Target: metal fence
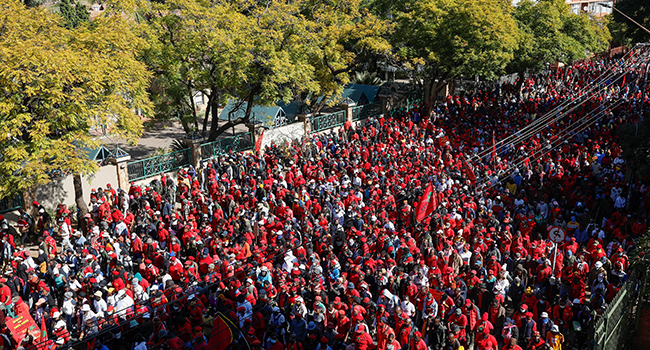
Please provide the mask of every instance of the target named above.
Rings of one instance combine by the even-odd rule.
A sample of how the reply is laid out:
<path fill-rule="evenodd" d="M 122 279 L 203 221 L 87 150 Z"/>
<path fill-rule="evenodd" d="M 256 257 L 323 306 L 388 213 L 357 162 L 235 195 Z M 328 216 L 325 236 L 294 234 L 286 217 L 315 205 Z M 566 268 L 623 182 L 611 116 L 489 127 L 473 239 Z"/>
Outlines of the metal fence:
<path fill-rule="evenodd" d="M 629 278 L 623 285 L 606 310 L 603 314 L 601 318 L 596 321 L 593 338 L 594 350 L 615 349 L 622 349 L 629 348 L 631 340 L 630 333 L 634 328 L 632 313 L 633 306 L 638 290 L 637 286 L 638 278 L 632 273 Z"/>
<path fill-rule="evenodd" d="M 186 166 L 190 165 L 190 148 L 179 150 L 162 155 L 131 162 L 127 164 L 129 177 L 129 181 L 133 181 L 157 175 L 163 172 L 173 171 Z"/>
<path fill-rule="evenodd" d="M 240 152 L 251 149 L 253 148 L 252 137 L 252 133 L 248 132 L 231 137 L 217 140 L 213 142 L 201 145 L 201 156 L 202 160 L 209 159 L 221 154 L 226 154 L 236 152 Z"/>
<path fill-rule="evenodd" d="M 382 105 L 380 101 L 373 103 L 361 106 L 353 107 L 352 112 L 352 121 L 358 121 L 369 117 L 373 117 L 378 115 L 382 113 Z"/>
<path fill-rule="evenodd" d="M 422 104 L 424 100 L 424 94 L 423 90 L 419 89 L 418 90 L 414 90 L 407 93 L 405 97 L 406 104 L 406 108 L 409 109 L 418 106 Z"/>
<path fill-rule="evenodd" d="M 8 199 L 6 198 L 0 199 L 0 213 L 8 212 L 22 208 L 22 199 L 20 195 L 16 195 L 13 199 Z"/>
<path fill-rule="evenodd" d="M 329 114 L 318 116 L 311 116 L 312 130 L 314 132 L 318 132 L 336 127 L 344 124 L 347 120 L 346 111 L 342 110 Z"/>

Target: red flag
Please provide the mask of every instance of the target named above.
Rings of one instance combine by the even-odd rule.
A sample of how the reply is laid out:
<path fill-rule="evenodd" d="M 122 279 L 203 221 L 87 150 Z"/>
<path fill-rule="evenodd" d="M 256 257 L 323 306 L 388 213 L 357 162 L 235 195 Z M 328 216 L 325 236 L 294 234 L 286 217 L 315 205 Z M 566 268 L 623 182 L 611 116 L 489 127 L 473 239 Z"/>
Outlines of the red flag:
<path fill-rule="evenodd" d="M 432 193 L 431 200 L 428 205 L 425 217 L 430 215 L 433 211 L 437 209 L 438 203 L 438 196 L 436 192 L 435 191 Z"/>
<path fill-rule="evenodd" d="M 260 153 L 261 149 L 262 142 L 264 131 L 263 129 L 261 133 L 256 141 L 255 146 L 255 153 L 258 154 Z"/>
<path fill-rule="evenodd" d="M 492 161 L 496 161 L 496 150 L 495 135 L 493 130 L 493 140 L 492 157 Z"/>
<path fill-rule="evenodd" d="M 623 76 L 622 85 L 621 83 L 621 88 L 624 87 L 625 84 L 626 74 Z"/>
<path fill-rule="evenodd" d="M 425 189 L 416 207 L 415 214 L 415 221 L 420 222 L 428 215 L 437 207 L 437 198 L 434 192 L 431 182 Z"/>
<path fill-rule="evenodd" d="M 473 171 L 470 167 L 469 164 L 466 159 L 463 158 L 463 162 L 468 179 L 474 183 L 476 183 L 476 179 L 475 175 Z"/>
<path fill-rule="evenodd" d="M 215 350 L 224 350 L 232 344 L 233 340 L 233 328 L 229 325 L 233 324 L 225 318 L 221 313 L 218 313 L 213 321 L 211 334 L 208 346 L 208 349 Z"/>
<path fill-rule="evenodd" d="M 44 312 L 42 316 L 41 329 L 41 337 L 38 341 L 39 345 L 40 344 L 39 348 L 42 349 L 47 349 L 49 346 L 48 338 L 47 333 L 46 326 L 44 318 Z"/>

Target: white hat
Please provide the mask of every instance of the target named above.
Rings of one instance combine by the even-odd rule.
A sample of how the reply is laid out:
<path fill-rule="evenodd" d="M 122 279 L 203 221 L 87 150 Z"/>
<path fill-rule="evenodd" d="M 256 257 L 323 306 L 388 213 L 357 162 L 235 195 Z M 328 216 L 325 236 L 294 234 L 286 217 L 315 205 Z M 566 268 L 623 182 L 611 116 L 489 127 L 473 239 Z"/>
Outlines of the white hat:
<path fill-rule="evenodd" d="M 597 261 L 595 264 L 595 268 L 597 268 L 597 269 L 602 267 L 603 265 L 604 264 L 600 261 Z"/>
<path fill-rule="evenodd" d="M 60 312 L 56 311 L 58 312 L 54 312 L 53 314 L 53 318 L 57 318 L 60 317 Z"/>
<path fill-rule="evenodd" d="M 86 312 L 91 310 L 90 306 L 88 304 L 84 304 L 82 307 L 82 311 Z"/>
<path fill-rule="evenodd" d="M 547 312 L 542 312 L 541 314 L 541 318 L 548 318 L 548 316 Z"/>
<path fill-rule="evenodd" d="M 63 320 L 58 320 L 54 326 L 54 329 L 57 329 L 66 328 L 66 322 Z"/>
<path fill-rule="evenodd" d="M 551 329 L 552 332 L 559 332 L 559 327 L 557 325 L 553 325 Z"/>

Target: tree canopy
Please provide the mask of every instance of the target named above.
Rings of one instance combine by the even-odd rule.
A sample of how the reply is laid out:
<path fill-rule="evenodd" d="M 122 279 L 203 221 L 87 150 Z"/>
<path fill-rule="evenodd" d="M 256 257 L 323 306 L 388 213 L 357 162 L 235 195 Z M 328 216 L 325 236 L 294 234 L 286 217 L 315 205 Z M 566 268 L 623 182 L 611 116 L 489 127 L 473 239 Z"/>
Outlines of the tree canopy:
<path fill-rule="evenodd" d="M 56 174 L 69 173 L 86 175 L 96 171 L 96 164 L 87 157 L 87 150 L 96 147 L 98 143 L 88 131 L 105 125 L 109 132 L 132 141 L 136 141 L 142 131 L 142 123 L 136 111 L 150 112 L 151 106 L 146 90 L 149 85 L 150 75 L 147 68 L 136 58 L 145 43 L 130 30 L 131 25 L 120 16 L 107 16 L 96 19 L 91 26 L 84 26 L 71 30 L 60 25 L 61 18 L 40 8 L 27 8 L 19 0 L 7 0 L 0 5 L 0 15 L 3 19 L 0 35 L 0 105 L 0 197 L 8 197 L 47 182 Z"/>
<path fill-rule="evenodd" d="M 498 76 L 513 57 L 519 38 L 518 28 L 511 14 L 513 7 L 501 0 L 474 1 L 470 0 L 410 0 L 398 4 L 394 14 L 398 27 L 395 38 L 400 56 L 409 60 L 425 62 L 428 75 L 434 78 L 439 77 L 447 78 L 452 77 L 481 75 L 490 78 Z"/>
<path fill-rule="evenodd" d="M 151 45 L 144 56 L 146 61 L 155 74 L 153 96 L 158 114 L 176 114 L 186 116 L 185 121 L 197 123 L 197 114 L 192 97 L 198 90 L 208 96 L 208 104 L 203 122 L 203 132 L 210 123 L 210 138 L 214 139 L 224 130 L 236 124 L 248 122 L 253 105 L 268 105 L 284 100 L 300 99 L 313 104 L 315 109 L 321 108 L 327 97 L 340 93 L 349 79 L 349 71 L 373 53 L 380 52 L 389 53 L 390 47 L 386 36 L 392 27 L 388 21 L 379 19 L 361 7 L 361 0 L 341 2 L 327 1 L 286 1 L 272 0 L 265 2 L 239 1 L 217 2 L 194 0 L 171 0 L 150 5 L 146 18 L 149 25 L 146 35 Z M 243 117 L 218 126 L 217 106 L 232 98 L 244 103 L 238 105 L 247 107 Z"/>
<path fill-rule="evenodd" d="M 79 26 L 84 22 L 88 22 L 90 18 L 90 14 L 85 6 L 78 1 L 74 2 L 70 0 L 62 0 L 59 4 L 59 12 L 64 20 L 64 26 L 67 28 L 75 28 Z"/>
<path fill-rule="evenodd" d="M 542 0 L 538 1 L 522 0 L 515 8 L 513 15 L 520 30 L 521 41 L 508 68 L 510 72 L 523 73 L 527 68 L 539 69 L 543 68 L 545 64 L 557 62 L 570 63 L 576 60 L 583 59 L 594 53 L 605 51 L 608 47 L 611 38 L 604 19 L 591 18 L 585 13 L 577 15 L 571 12 L 568 4 L 563 0 Z"/>
<path fill-rule="evenodd" d="M 637 43 L 650 42 L 650 34 L 616 11 L 613 11 L 612 17 L 609 23 L 609 27 L 612 33 L 613 41 L 620 44 L 626 45 L 630 47 Z M 645 0 L 618 0 L 615 5 L 616 9 L 622 12 L 646 28 L 650 28 L 650 3 Z"/>

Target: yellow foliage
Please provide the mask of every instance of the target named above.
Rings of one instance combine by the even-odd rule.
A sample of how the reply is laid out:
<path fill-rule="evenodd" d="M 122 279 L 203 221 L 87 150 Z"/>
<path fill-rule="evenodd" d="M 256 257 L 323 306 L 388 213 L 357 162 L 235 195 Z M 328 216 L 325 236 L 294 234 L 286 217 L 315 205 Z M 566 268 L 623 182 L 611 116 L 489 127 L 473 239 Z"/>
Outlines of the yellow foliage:
<path fill-rule="evenodd" d="M 135 142 L 142 132 L 142 123 L 136 111 L 151 112 L 151 105 L 146 92 L 151 76 L 145 66 L 137 60 L 138 52 L 147 43 L 131 32 L 131 24 L 121 16 L 108 15 L 98 18 L 90 25 L 71 30 L 60 27 L 59 16 L 38 8 L 27 9 L 17 0 L 9 0 L 0 5 L 0 16 L 4 20 L 0 31 L 0 197 L 7 197 L 50 181 L 50 175 L 55 172 L 88 174 L 96 171 L 96 165 L 86 157 L 85 150 L 96 147 L 98 142 L 91 137 L 89 130 L 103 126 L 117 135 Z"/>

